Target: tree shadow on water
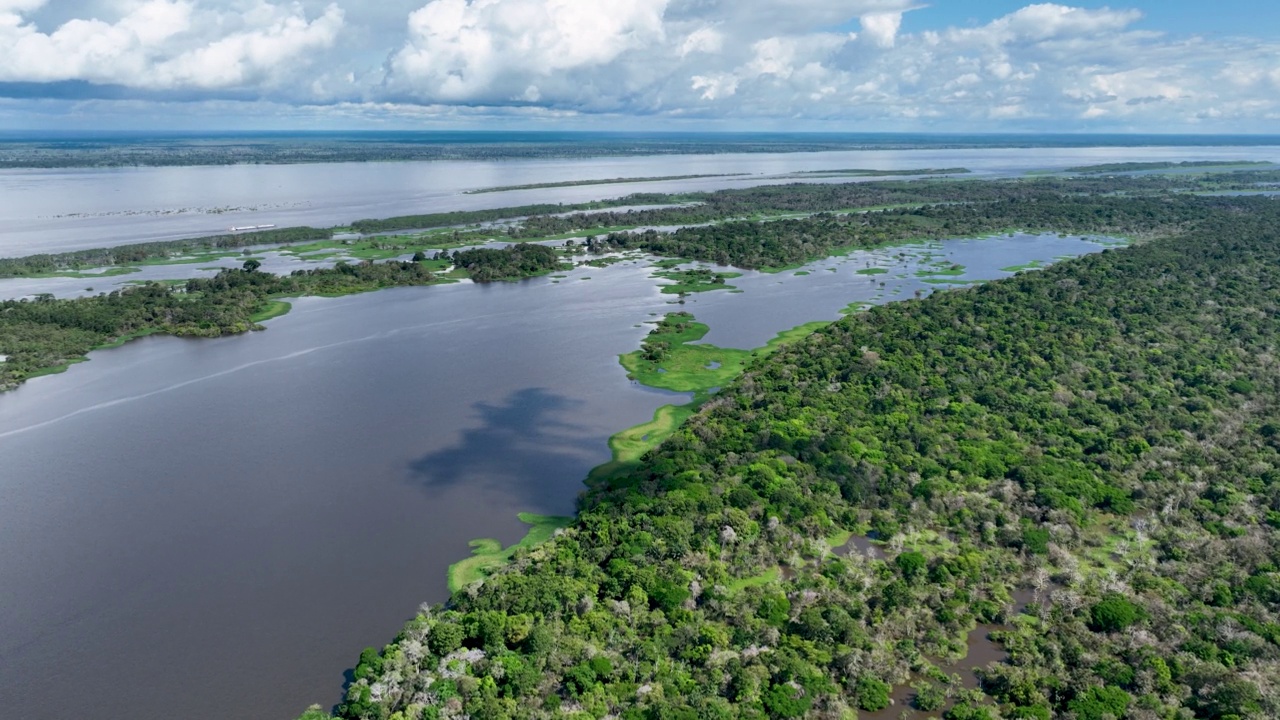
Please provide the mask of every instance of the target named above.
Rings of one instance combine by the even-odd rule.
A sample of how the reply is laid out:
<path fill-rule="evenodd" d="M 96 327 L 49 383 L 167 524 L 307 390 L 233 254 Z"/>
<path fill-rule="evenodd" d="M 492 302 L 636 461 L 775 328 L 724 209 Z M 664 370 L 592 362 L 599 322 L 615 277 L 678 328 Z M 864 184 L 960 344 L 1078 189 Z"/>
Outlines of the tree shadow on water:
<path fill-rule="evenodd" d="M 499 404 L 480 402 L 474 405 L 483 423 L 480 427 L 464 431 L 460 444 L 425 455 L 409 464 L 411 477 L 429 491 L 449 488 L 463 484 L 520 495 L 521 500 L 539 505 L 545 488 L 552 481 L 563 481 L 568 473 L 580 475 L 572 480 L 582 481 L 593 460 L 598 458 L 604 441 L 601 430 L 570 421 L 581 402 L 537 387 L 514 392 Z"/>

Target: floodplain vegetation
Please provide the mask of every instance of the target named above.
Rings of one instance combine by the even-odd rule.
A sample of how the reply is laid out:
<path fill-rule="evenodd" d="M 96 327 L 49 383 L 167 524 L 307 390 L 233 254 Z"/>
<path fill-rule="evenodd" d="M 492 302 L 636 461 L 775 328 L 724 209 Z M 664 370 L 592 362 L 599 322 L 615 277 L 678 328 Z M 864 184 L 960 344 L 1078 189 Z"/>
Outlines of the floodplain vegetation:
<path fill-rule="evenodd" d="M 1137 177 L 1043 177 L 1012 181 L 887 181 L 847 184 L 791 184 L 683 194 L 640 193 L 614 199 L 573 204 L 546 203 L 495 209 L 443 212 L 353 221 L 349 226 L 324 229 L 305 227 L 285 228 L 0 259 L 0 277 L 83 276 L 84 271 L 175 263 L 208 262 L 234 255 L 238 249 L 279 250 L 313 258 L 337 256 L 353 260 L 388 259 L 420 251 L 459 248 L 499 240 L 512 242 L 581 239 L 638 229 L 780 220 L 802 220 L 821 213 L 840 215 L 890 209 L 912 209 L 944 203 L 990 203 L 998 200 L 1034 202 L 1041 198 L 1118 193 L 1132 195 L 1177 192 L 1249 192 L 1259 190 L 1263 183 L 1280 182 L 1280 172 L 1244 164 L 1236 172 L 1189 175 L 1145 175 Z"/>
<path fill-rule="evenodd" d="M 766 718 L 943 717 L 947 720 L 1258 720 L 1280 716 L 1280 205 L 1266 198 L 1077 197 L 1025 202 L 1026 224 L 1132 233 L 1145 241 L 983 285 L 866 309 L 746 362 L 745 368 L 660 444 L 588 489 L 576 520 L 540 545 L 516 548 L 510 559 L 438 606 L 424 607 L 389 645 L 363 652 L 336 713 L 341 718 Z M 703 330 L 686 314 L 665 317 L 633 362 L 635 372 L 653 371 Z M 977 670 L 973 687 L 943 669 L 966 653 L 975 627 L 1005 652 Z M 879 550 L 873 554 L 846 549 L 851 537 Z M 943 214 L 931 220 L 956 223 L 972 216 Z M 328 718 L 330 712 L 315 706 L 303 718 Z"/>
<path fill-rule="evenodd" d="M 1229 197 L 1187 197 L 1171 203 L 1164 178 L 1081 180 L 1073 194 L 1064 194 L 1062 181 L 1044 179 L 1007 182 L 893 183 L 770 186 L 709 194 L 704 204 L 619 213 L 601 212 L 585 215 L 534 215 L 507 229 L 510 236 L 564 231 L 565 220 L 613 226 L 625 217 L 700 222 L 665 233 L 651 229 L 588 236 L 573 247 L 596 255 L 632 251 L 754 269 L 779 270 L 842 251 L 910 241 L 979 235 L 1012 229 L 1146 236 L 1186 226 L 1214 208 L 1233 206 Z M 10 389 L 30 377 L 64 368 L 95 348 L 151 333 L 212 336 L 257 329 L 256 314 L 279 311 L 278 298 L 368 291 L 390 286 L 431 284 L 456 279 L 437 275 L 445 258 L 451 258 L 459 275 L 481 282 L 517 279 L 550 273 L 562 267 L 559 253 L 543 245 L 525 241 L 501 249 L 482 247 L 440 251 L 437 261 L 418 248 L 412 261 L 373 259 L 406 256 L 411 247 L 393 244 L 370 250 L 365 259 L 328 269 L 303 269 L 286 276 L 228 268 L 215 276 L 181 283 L 149 283 L 87 298 L 63 300 L 46 297 L 0 303 L 0 377 L 0 390 Z M 15 272 L 74 268 L 79 260 L 123 253 L 164 253 L 164 243 L 0 261 L 0 269 Z M 724 289 L 733 274 L 695 269 L 673 273 L 670 293 Z M 802 216 L 755 220 L 729 219 L 758 210 L 801 212 Z M 852 204 L 890 206 L 882 210 L 844 213 L 821 210 Z M 1189 180 L 1176 187 L 1198 188 L 1231 184 L 1234 173 L 1221 181 Z M 314 236 L 314 228 L 271 230 L 256 240 L 297 232 L 300 239 Z M 218 237 L 221 248 L 251 242 L 235 235 Z M 903 205 L 900 200 L 945 197 L 936 203 Z M 529 208 L 486 211 L 484 217 L 516 213 Z M 478 215 L 448 213 L 435 221 L 450 221 Z M 192 253 L 194 241 L 178 241 L 179 252 Z M 450 234 L 450 245 L 466 243 Z"/>
<path fill-rule="evenodd" d="M 577 519 L 515 549 L 478 548 L 488 559 L 453 577 L 457 590 L 446 604 L 423 608 L 389 645 L 363 652 L 335 714 L 351 720 L 470 718 L 764 718 L 943 717 L 947 720 L 1258 720 L 1280 716 L 1280 321 L 1280 202 L 1264 197 L 1202 197 L 1184 191 L 1274 179 L 1266 171 L 1207 178 L 1137 177 L 759 188 L 708 195 L 700 205 L 641 212 L 683 214 L 713 223 L 666 233 L 612 233 L 586 239 L 591 251 L 633 250 L 749 268 L 781 268 L 850 247 L 1021 230 L 1127 236 L 1137 243 L 991 283 L 867 309 L 753 356 L 688 344 L 706 331 L 686 315 L 664 318 L 628 368 L 648 383 L 724 383 L 702 406 L 654 418 L 664 442 L 624 437 L 626 456 L 583 494 Z M 92 298 L 0 303 L 0 367 L 8 383 L 79 356 L 96 344 L 150 331 L 213 335 L 246 329 L 280 297 L 443 281 L 425 258 L 420 262 L 367 263 L 277 277 L 248 266 L 174 288 L 156 283 Z M 454 252 L 451 262 L 473 278 L 509 278 L 554 271 L 564 260 L 553 248 Z M 972 687 L 945 669 L 966 653 L 975 627 L 1005 652 L 979 668 Z M 514 234 L 559 227 L 561 216 L 511 226 Z M 318 706 L 302 715 L 308 720 L 331 716 Z M 614 227 L 608 212 L 583 217 Z"/>

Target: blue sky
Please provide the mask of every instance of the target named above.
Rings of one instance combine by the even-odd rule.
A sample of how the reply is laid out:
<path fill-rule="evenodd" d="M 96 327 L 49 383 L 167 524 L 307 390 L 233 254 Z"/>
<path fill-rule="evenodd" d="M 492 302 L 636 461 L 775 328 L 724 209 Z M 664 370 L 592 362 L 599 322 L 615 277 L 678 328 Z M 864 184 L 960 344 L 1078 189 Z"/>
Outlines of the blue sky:
<path fill-rule="evenodd" d="M 1280 127 L 1280 3 L 1258 0 L 1039 3 L 993 0 L 380 0 L 0 0 L 0 129 L 431 128 L 829 130 L 868 131 L 1272 132 Z"/>
<path fill-rule="evenodd" d="M 1271 28 L 1273 35 L 1280 30 L 1280 3 L 1269 0 L 1219 0 L 1208 4 L 1200 0 L 1142 0 L 1135 2 L 1112 2 L 1104 4 L 1116 8 L 1136 8 L 1145 15 L 1136 27 L 1178 34 L 1256 35 L 1260 29 Z M 1031 3 L 1015 0 L 942 0 L 906 15 L 903 29 L 912 32 L 956 26 L 965 27 L 986 22 L 1024 7 Z M 1099 7 L 1097 3 L 1079 3 L 1086 7 Z"/>

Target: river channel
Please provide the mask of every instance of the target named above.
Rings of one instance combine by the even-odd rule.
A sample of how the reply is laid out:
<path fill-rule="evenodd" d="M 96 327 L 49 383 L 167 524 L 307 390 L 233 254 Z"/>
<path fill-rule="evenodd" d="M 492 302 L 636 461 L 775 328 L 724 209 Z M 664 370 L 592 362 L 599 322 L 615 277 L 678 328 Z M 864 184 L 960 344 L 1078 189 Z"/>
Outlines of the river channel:
<path fill-rule="evenodd" d="M 879 303 L 1011 274 L 1010 267 L 1100 251 L 1105 244 L 1072 237 L 1018 235 L 851 253 L 778 274 L 750 272 L 730 282 L 739 290 L 699 293 L 677 306 L 645 257 L 516 283 L 403 288 L 335 299 L 303 298 L 262 332 L 210 340 L 151 337 L 98 353 L 63 374 L 35 379 L 0 398 L 0 701 L 6 715 L 32 720 L 74 717 L 212 720 L 293 717 L 311 702 L 337 703 L 346 672 L 364 646 L 386 643 L 421 602 L 446 599 L 445 568 L 468 553 L 467 541 L 482 536 L 513 543 L 524 533 L 516 512 L 570 514 L 589 468 L 608 459 L 607 436 L 649 419 L 657 407 L 684 398 L 629 382 L 616 356 L 635 349 L 660 313 L 684 308 L 712 327 L 707 343 L 756 348 L 780 331 L 810 320 L 835 319 L 851 302 Z M 942 266 L 959 275 L 930 276 Z"/>
<path fill-rule="evenodd" d="M 0 258 L 223 233 L 233 226 L 279 225 L 339 226 L 360 219 L 424 213 L 506 207 L 535 203 L 571 203 L 618 197 L 638 192 L 685 192 L 785 182 L 851 182 L 859 178 L 802 178 L 791 173 L 851 169 L 893 170 L 967 168 L 976 176 L 1020 175 L 1031 170 L 1059 170 L 1074 166 L 1114 162 L 1280 160 L 1280 147 L 1183 147 L 1099 147 L 871 150 L 794 153 L 725 154 L 552 160 L 443 161 L 34 170 L 0 170 Z M 518 190 L 467 194 L 473 190 L 531 184 L 618 178 L 671 177 L 690 175 L 722 175 L 695 179 Z"/>

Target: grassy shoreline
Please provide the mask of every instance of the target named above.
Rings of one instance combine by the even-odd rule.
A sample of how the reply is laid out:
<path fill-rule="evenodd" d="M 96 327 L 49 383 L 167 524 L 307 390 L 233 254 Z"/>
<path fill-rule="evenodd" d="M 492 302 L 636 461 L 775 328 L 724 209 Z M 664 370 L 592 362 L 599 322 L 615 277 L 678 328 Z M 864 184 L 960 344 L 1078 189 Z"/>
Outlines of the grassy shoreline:
<path fill-rule="evenodd" d="M 482 580 L 495 569 L 507 565 L 519 548 L 531 548 L 551 538 L 557 530 L 568 526 L 574 521 L 575 517 L 538 515 L 532 513 L 522 512 L 517 515 L 520 521 L 531 526 L 523 538 L 515 544 L 504 548 L 501 542 L 492 538 L 483 538 L 470 541 L 472 552 L 470 556 L 451 565 L 447 572 L 449 592 L 453 593 Z"/>
<path fill-rule="evenodd" d="M 681 335 L 680 352 L 690 354 L 671 363 L 671 367 L 686 367 L 692 356 L 695 363 L 713 355 L 727 359 L 719 368 L 686 369 L 663 373 L 632 370 L 641 350 L 619 356 L 619 361 L 633 379 L 649 387 L 693 393 L 689 403 L 664 405 L 656 409 L 651 420 L 615 433 L 608 441 L 612 459 L 592 469 L 585 480 L 586 487 L 609 485 L 628 475 L 639 463 L 645 453 L 659 446 L 712 397 L 712 391 L 730 382 L 745 371 L 748 361 L 767 355 L 828 325 L 833 321 L 814 321 L 780 332 L 763 347 L 750 350 L 684 344 L 702 338 L 709 330 L 709 325 L 693 323 L 696 327 Z M 520 520 L 532 526 L 524 537 L 514 545 L 505 547 L 495 538 L 480 538 L 469 542 L 473 554 L 449 566 L 447 577 L 451 594 L 482 580 L 490 573 L 510 562 L 518 549 L 533 547 L 549 539 L 557 529 L 569 526 L 577 517 L 549 517 L 520 512 Z M 861 309 L 859 304 L 848 307 L 846 312 Z"/>

